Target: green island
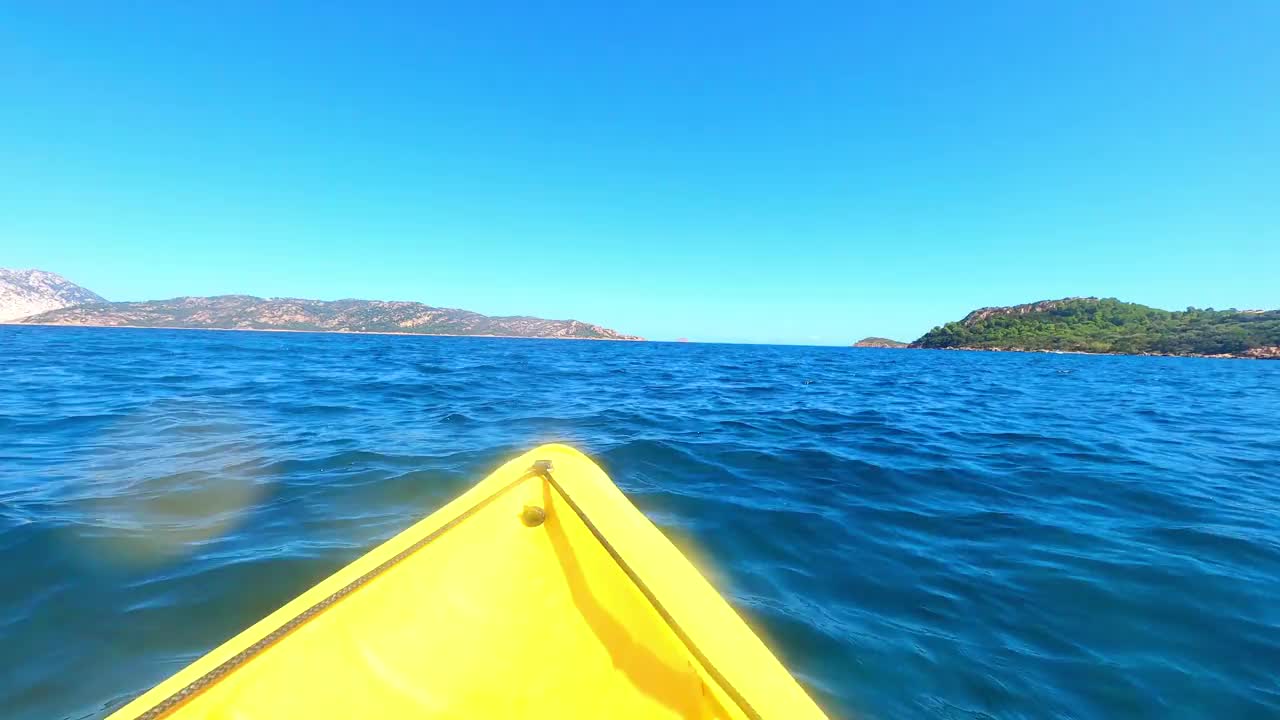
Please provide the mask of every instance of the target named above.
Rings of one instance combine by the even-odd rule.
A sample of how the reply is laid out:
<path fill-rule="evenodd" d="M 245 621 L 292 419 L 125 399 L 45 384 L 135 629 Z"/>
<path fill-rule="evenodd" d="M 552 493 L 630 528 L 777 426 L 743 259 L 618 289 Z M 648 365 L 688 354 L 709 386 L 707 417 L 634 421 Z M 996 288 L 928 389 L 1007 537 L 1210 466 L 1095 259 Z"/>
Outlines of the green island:
<path fill-rule="evenodd" d="M 969 313 L 964 319 L 937 327 L 912 343 L 911 347 L 1134 354 L 1280 358 L 1280 310 L 1223 310 L 1188 308 L 1184 311 L 1169 311 L 1113 299 L 1069 298 L 1007 307 L 983 308 Z"/>

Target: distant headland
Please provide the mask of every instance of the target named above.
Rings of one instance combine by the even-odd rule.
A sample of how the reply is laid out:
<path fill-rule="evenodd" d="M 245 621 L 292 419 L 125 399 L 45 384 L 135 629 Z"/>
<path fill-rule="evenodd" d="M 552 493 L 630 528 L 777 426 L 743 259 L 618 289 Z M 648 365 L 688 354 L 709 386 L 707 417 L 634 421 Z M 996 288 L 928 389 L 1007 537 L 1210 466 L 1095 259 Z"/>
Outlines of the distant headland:
<path fill-rule="evenodd" d="M 1280 310 L 1223 310 L 1188 308 L 1183 311 L 1169 311 L 1112 299 L 1086 297 L 1044 301 L 1005 307 L 984 307 L 969 313 L 962 320 L 938 326 L 907 346 L 914 348 L 957 349 L 999 351 L 1037 351 L 1083 353 L 1280 359 Z M 884 339 L 871 337 L 856 345 L 860 347 L 904 347 L 902 343 L 870 344 Z"/>
<path fill-rule="evenodd" d="M 0 323 L 39 325 L 475 336 L 638 341 L 644 339 L 595 324 L 573 320 L 552 320 L 529 316 L 489 316 L 465 310 L 430 306 L 416 302 L 347 299 L 333 301 L 229 295 L 132 302 L 112 302 L 56 274 L 40 270 L 0 270 Z M 852 344 L 858 348 L 908 348 L 1280 359 L 1280 310 L 1197 309 L 1169 311 L 1109 298 L 1077 297 L 1000 307 L 985 307 L 972 311 L 961 320 L 938 326 L 911 343 L 870 336 Z"/>
<path fill-rule="evenodd" d="M 0 270 L 0 322 L 23 324 L 188 329 L 292 331 L 477 336 L 637 341 L 644 339 L 594 324 L 573 320 L 551 320 L 528 316 L 489 316 L 465 310 L 435 307 L 415 302 L 351 300 L 326 301 L 290 298 L 265 298 L 243 295 L 192 297 L 136 302 L 111 302 L 55 274 L 36 270 Z"/>

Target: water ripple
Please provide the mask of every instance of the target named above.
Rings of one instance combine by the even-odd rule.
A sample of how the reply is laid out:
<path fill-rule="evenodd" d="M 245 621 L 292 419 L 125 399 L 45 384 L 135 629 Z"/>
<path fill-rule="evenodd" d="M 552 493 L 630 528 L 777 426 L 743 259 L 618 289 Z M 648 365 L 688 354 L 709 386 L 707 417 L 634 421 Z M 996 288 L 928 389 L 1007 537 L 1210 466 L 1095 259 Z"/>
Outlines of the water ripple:
<path fill-rule="evenodd" d="M 0 707 L 18 719 L 99 717 L 451 498 L 506 458 L 544 441 L 570 441 L 595 456 L 643 510 L 714 580 L 833 716 L 988 718 L 1151 716 L 1280 717 L 1280 381 L 1280 364 L 1181 359 L 473 339 L 3 327 L 0 331 L 0 591 Z"/>

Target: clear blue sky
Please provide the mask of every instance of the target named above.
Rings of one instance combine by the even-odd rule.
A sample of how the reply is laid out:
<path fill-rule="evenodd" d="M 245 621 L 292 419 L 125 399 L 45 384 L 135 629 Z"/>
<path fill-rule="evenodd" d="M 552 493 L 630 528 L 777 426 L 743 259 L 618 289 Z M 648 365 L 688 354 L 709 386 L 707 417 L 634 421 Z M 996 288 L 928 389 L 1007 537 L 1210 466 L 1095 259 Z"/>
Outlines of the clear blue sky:
<path fill-rule="evenodd" d="M 485 312 L 579 318 L 654 338 L 845 344 L 868 334 L 910 339 L 977 306 L 1077 295 L 1111 296 L 1166 307 L 1280 307 L 1280 2 L 861 2 L 748 4 L 490 3 L 263 3 L 239 3 L 7 3 L 0 7 L 0 266 L 54 270 L 114 300 L 211 294 L 406 299 Z"/>

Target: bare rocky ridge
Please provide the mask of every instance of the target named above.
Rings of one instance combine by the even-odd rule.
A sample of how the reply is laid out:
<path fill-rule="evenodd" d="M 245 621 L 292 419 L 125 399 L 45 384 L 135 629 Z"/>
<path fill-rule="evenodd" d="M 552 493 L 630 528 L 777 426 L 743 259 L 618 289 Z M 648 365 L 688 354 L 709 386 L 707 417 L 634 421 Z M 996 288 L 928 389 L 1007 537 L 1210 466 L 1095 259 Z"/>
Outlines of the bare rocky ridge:
<path fill-rule="evenodd" d="M 984 307 L 970 312 L 960 321 L 963 325 L 971 327 L 979 322 L 994 316 L 1021 316 L 1039 313 L 1046 313 L 1057 310 L 1075 301 L 1098 302 L 1098 297 L 1070 297 L 1057 300 L 1047 300 L 1011 306 L 1004 306 Z"/>
<path fill-rule="evenodd" d="M 40 270 L 20 270 L 0 268 L 0 322 L 11 321 L 66 307 L 90 303 L 107 302 L 101 296 L 75 284 L 56 274 Z"/>
<path fill-rule="evenodd" d="M 434 307 L 415 302 L 352 300 L 325 301 L 289 298 L 264 298 L 242 295 L 183 297 L 165 300 L 92 304 L 60 309 L 22 319 L 26 324 L 249 330 L 275 330 L 489 336 L 620 340 L 642 340 L 605 327 L 575 320 L 553 320 L 524 316 L 492 317 L 464 310 Z"/>

